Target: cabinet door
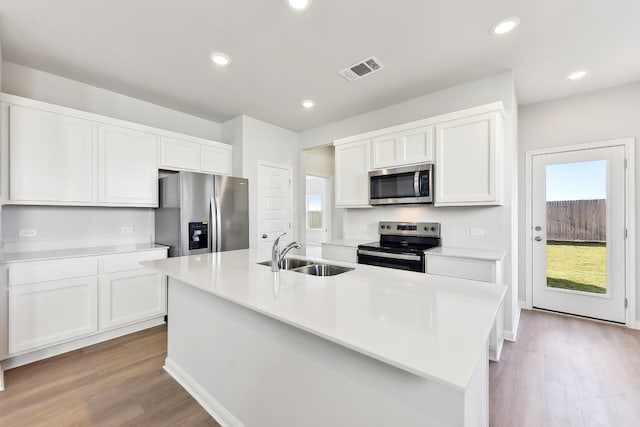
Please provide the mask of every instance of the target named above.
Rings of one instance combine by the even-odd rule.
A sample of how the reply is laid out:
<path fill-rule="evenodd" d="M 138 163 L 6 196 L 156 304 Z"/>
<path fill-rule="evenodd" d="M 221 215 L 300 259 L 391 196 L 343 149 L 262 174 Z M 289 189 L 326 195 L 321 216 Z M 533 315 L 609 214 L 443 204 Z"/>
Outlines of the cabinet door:
<path fill-rule="evenodd" d="M 434 126 L 427 126 L 402 132 L 397 138 L 397 144 L 396 142 L 397 151 L 396 155 L 400 164 L 404 165 L 429 162 L 434 162 L 434 139 L 433 135 L 434 131 Z"/>
<path fill-rule="evenodd" d="M 440 206 L 449 205 L 454 206 L 477 205 L 496 205 L 501 204 L 501 166 L 500 161 L 502 141 L 501 115 L 497 113 L 490 113 L 442 123 L 436 126 L 436 133 L 435 204 Z"/>
<path fill-rule="evenodd" d="M 101 330 L 156 317 L 166 315 L 166 276 L 162 274 L 146 269 L 133 272 L 124 272 L 107 275 L 100 277 L 100 326 Z"/>
<path fill-rule="evenodd" d="M 370 207 L 369 202 L 369 181 L 368 174 L 370 163 L 370 149 L 369 140 L 366 140 L 335 146 L 335 155 L 336 203 L 336 207 Z"/>
<path fill-rule="evenodd" d="M 422 163 L 434 161 L 434 139 L 433 135 L 434 131 L 434 126 L 427 126 L 405 131 L 377 137 L 371 140 L 371 166 L 373 169 Z"/>
<path fill-rule="evenodd" d="M 99 203 L 139 206 L 157 206 L 158 188 L 157 139 L 156 135 L 119 127 L 100 124 L 99 129 L 99 168 L 98 180 L 99 184 L 98 199 Z"/>
<path fill-rule="evenodd" d="M 14 354 L 44 346 L 55 344 L 96 332 L 97 328 L 97 277 L 92 277 L 70 279 L 9 288 L 9 354 Z"/>
<path fill-rule="evenodd" d="M 200 169 L 201 144 L 165 137 L 161 137 L 161 151 L 160 168 L 197 171 Z"/>
<path fill-rule="evenodd" d="M 232 171 L 232 153 L 231 149 L 226 148 L 201 145 L 201 169 L 203 172 L 223 175 L 231 175 Z"/>
<path fill-rule="evenodd" d="M 43 111 L 26 107 L 10 105 L 9 112 L 9 197 L 11 201 L 67 203 L 76 204 L 93 203 L 96 199 L 96 146 L 92 122 L 60 114 Z"/>
<path fill-rule="evenodd" d="M 397 156 L 397 148 L 398 134 L 391 134 L 371 139 L 371 166 L 373 169 L 384 168 L 390 166 L 398 165 L 399 160 Z"/>

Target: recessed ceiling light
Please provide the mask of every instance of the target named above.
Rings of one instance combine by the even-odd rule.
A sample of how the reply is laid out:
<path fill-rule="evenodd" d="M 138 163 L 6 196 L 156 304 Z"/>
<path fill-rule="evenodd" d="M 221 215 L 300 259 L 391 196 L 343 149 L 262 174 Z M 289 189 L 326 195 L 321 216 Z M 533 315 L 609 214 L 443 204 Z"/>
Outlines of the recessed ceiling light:
<path fill-rule="evenodd" d="M 218 52 L 215 52 L 211 54 L 211 59 L 216 65 L 225 66 L 229 64 L 230 63 L 230 59 L 226 54 Z"/>
<path fill-rule="evenodd" d="M 567 78 L 571 80 L 575 80 L 580 79 L 586 75 L 588 71 L 584 70 L 579 70 L 581 71 L 576 71 L 568 75 Z"/>
<path fill-rule="evenodd" d="M 494 34 L 499 35 L 503 35 L 508 33 L 512 31 L 520 24 L 521 20 L 518 16 L 513 16 L 503 19 L 494 25 L 491 30 Z"/>
<path fill-rule="evenodd" d="M 288 0 L 289 6 L 296 10 L 302 10 L 306 9 L 309 5 L 310 1 L 308 0 Z"/>
<path fill-rule="evenodd" d="M 313 100 L 306 100 L 302 101 L 302 106 L 307 109 L 309 109 L 313 108 L 315 104 Z"/>

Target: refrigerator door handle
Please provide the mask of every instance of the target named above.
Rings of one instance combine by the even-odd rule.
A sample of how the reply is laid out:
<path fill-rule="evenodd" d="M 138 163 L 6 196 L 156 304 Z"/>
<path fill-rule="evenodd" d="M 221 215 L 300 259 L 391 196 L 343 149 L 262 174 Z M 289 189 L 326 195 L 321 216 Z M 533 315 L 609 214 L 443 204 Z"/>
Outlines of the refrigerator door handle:
<path fill-rule="evenodd" d="M 217 206 L 215 202 L 213 195 L 210 199 L 211 218 L 210 227 L 211 252 L 217 252 L 217 242 L 218 238 L 215 234 L 217 233 L 217 226 L 216 222 L 217 214 Z"/>
<path fill-rule="evenodd" d="M 216 251 L 222 251 L 222 244 L 221 215 L 220 202 L 218 196 L 215 196 L 214 199 L 216 218 L 215 216 L 216 230 Z"/>

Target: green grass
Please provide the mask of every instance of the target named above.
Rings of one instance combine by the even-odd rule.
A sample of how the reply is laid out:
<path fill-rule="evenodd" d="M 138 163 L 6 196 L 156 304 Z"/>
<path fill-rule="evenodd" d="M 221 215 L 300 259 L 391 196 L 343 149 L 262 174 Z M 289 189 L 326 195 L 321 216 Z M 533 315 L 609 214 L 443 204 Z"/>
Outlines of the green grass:
<path fill-rule="evenodd" d="M 602 294 L 606 293 L 606 243 L 559 242 L 547 241 L 547 286 L 550 287 Z"/>

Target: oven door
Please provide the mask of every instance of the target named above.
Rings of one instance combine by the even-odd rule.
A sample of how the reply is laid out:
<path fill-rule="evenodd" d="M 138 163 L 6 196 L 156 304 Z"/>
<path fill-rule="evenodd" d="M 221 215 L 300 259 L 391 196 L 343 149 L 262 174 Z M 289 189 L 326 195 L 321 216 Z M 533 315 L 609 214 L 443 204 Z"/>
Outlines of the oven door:
<path fill-rule="evenodd" d="M 433 203 L 432 192 L 432 165 L 428 164 L 419 165 L 399 168 L 377 170 L 369 172 L 370 187 L 370 196 L 369 200 L 371 205 L 406 204 Z"/>
<path fill-rule="evenodd" d="M 401 254 L 395 253 L 375 251 L 364 249 L 358 249 L 358 263 L 362 264 L 385 267 L 411 271 L 420 272 L 425 272 L 425 257 L 416 254 L 406 253 Z"/>

